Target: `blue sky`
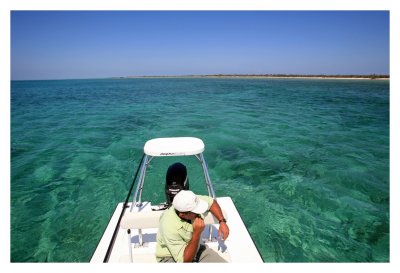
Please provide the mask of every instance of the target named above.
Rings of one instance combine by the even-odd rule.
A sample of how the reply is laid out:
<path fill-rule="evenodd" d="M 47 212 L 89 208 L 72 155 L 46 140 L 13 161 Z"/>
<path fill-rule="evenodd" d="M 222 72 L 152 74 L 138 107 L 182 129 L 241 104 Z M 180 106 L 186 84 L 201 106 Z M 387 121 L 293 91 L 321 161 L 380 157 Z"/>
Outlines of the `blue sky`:
<path fill-rule="evenodd" d="M 389 11 L 383 11 L 11 11 L 11 76 L 12 80 L 27 79 L 50 79 L 95 78 L 119 76 L 214 74 L 267 74 L 271 73 L 304 74 L 389 74 Z"/>

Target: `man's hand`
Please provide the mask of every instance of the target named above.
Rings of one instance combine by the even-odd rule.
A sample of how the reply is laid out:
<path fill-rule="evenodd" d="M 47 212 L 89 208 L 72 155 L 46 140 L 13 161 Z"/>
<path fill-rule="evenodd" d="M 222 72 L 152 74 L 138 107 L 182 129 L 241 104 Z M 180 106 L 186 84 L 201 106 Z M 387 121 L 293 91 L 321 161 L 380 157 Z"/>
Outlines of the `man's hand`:
<path fill-rule="evenodd" d="M 218 238 L 223 238 L 221 239 L 226 240 L 228 238 L 229 234 L 229 229 L 228 225 L 224 222 L 221 222 L 219 227 L 218 234 Z"/>
<path fill-rule="evenodd" d="M 194 233 L 195 232 L 199 232 L 200 233 L 204 230 L 205 226 L 204 221 L 201 217 L 196 217 L 193 222 L 192 224 L 193 228 Z"/>
<path fill-rule="evenodd" d="M 185 248 L 184 253 L 184 262 L 192 262 L 196 254 L 197 248 L 199 244 L 202 231 L 203 231 L 205 226 L 204 221 L 201 217 L 198 217 L 193 220 L 192 224 L 193 230 L 193 234 L 191 239 Z"/>
<path fill-rule="evenodd" d="M 210 212 L 219 220 L 224 218 L 223 212 L 222 211 L 217 201 L 218 200 L 214 200 L 210 208 Z M 225 240 L 228 238 L 229 234 L 229 228 L 227 224 L 227 223 L 221 221 L 218 233 L 218 238 L 223 238 L 221 239 Z"/>

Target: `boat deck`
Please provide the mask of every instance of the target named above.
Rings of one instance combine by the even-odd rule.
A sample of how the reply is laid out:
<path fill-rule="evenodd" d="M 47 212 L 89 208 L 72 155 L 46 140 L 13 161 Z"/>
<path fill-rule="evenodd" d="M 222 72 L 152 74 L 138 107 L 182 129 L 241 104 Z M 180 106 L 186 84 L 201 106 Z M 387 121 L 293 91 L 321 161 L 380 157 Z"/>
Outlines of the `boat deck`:
<path fill-rule="evenodd" d="M 230 230 L 230 235 L 226 241 L 218 240 L 218 232 L 219 224 L 211 224 L 211 228 L 206 226 L 202 235 L 202 242 L 214 250 L 228 262 L 237 263 L 249 262 L 252 263 L 262 263 L 263 261 L 239 214 L 231 198 L 229 197 L 220 197 L 216 199 L 226 216 Z M 129 243 L 127 230 L 120 228 L 117 235 L 109 260 L 109 262 L 131 262 L 129 250 L 131 246 L 132 252 L 132 262 L 137 263 L 151 263 L 156 262 L 155 255 L 157 228 L 146 228 L 142 229 L 143 244 L 139 244 L 139 233 L 137 229 L 131 229 L 131 239 Z M 116 208 L 90 262 L 95 263 L 103 262 L 105 256 L 120 214 L 122 210 L 123 203 L 119 203 Z M 140 208 L 134 208 L 140 211 L 151 211 L 151 203 L 144 202 Z M 211 242 L 209 239 L 211 230 Z M 126 213 L 131 209 L 127 208 Z"/>

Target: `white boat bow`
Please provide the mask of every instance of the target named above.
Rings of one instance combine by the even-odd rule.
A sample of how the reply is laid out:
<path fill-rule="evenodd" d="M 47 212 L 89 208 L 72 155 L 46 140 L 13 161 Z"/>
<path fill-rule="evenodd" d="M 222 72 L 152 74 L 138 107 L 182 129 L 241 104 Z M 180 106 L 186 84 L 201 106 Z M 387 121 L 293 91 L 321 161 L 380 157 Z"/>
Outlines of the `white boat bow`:
<path fill-rule="evenodd" d="M 154 157 L 173 156 L 197 156 L 203 168 L 205 181 L 209 195 L 217 200 L 228 222 L 230 233 L 229 237 L 224 241 L 218 238 L 218 232 L 219 224 L 212 214 L 208 213 L 205 217 L 205 222 L 207 226 L 202 233 L 202 242 L 214 250 L 228 262 L 237 263 L 249 262 L 262 263 L 263 261 L 238 211 L 230 197 L 216 197 L 214 191 L 203 154 L 205 145 L 201 139 L 190 137 L 180 137 L 176 138 L 159 138 L 150 140 L 145 144 L 143 157 L 125 202 L 118 204 L 94 253 L 90 262 L 94 263 L 107 262 L 120 262 L 149 263 L 156 262 L 155 252 L 156 248 L 156 238 L 160 216 L 165 210 L 158 210 L 164 204 L 153 204 L 149 201 L 141 201 L 142 194 L 147 166 Z M 134 183 L 139 172 L 140 175 L 133 200 L 128 202 Z"/>

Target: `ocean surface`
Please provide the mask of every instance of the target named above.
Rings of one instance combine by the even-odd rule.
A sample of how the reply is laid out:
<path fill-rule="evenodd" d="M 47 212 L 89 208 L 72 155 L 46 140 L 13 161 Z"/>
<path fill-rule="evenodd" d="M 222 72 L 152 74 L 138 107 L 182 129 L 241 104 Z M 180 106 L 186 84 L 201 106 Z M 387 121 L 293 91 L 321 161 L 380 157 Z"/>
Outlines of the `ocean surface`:
<path fill-rule="evenodd" d="M 58 80 L 50 81 L 11 81 L 11 175 L 10 179 L 11 203 L 11 262 L 88 262 L 118 202 L 124 201 L 147 140 L 158 137 L 191 136 L 202 138 L 206 146 L 205 155 L 217 196 L 231 196 L 265 262 L 389 262 L 389 81 L 316 79 L 204 79 L 172 78 L 156 79 L 135 79 Z M 163 190 L 166 168 L 178 158 L 167 158 L 152 162 L 142 198 L 164 202 Z M 191 189 L 199 193 L 206 193 L 200 170 L 195 159 L 183 159 L 188 168 Z"/>

